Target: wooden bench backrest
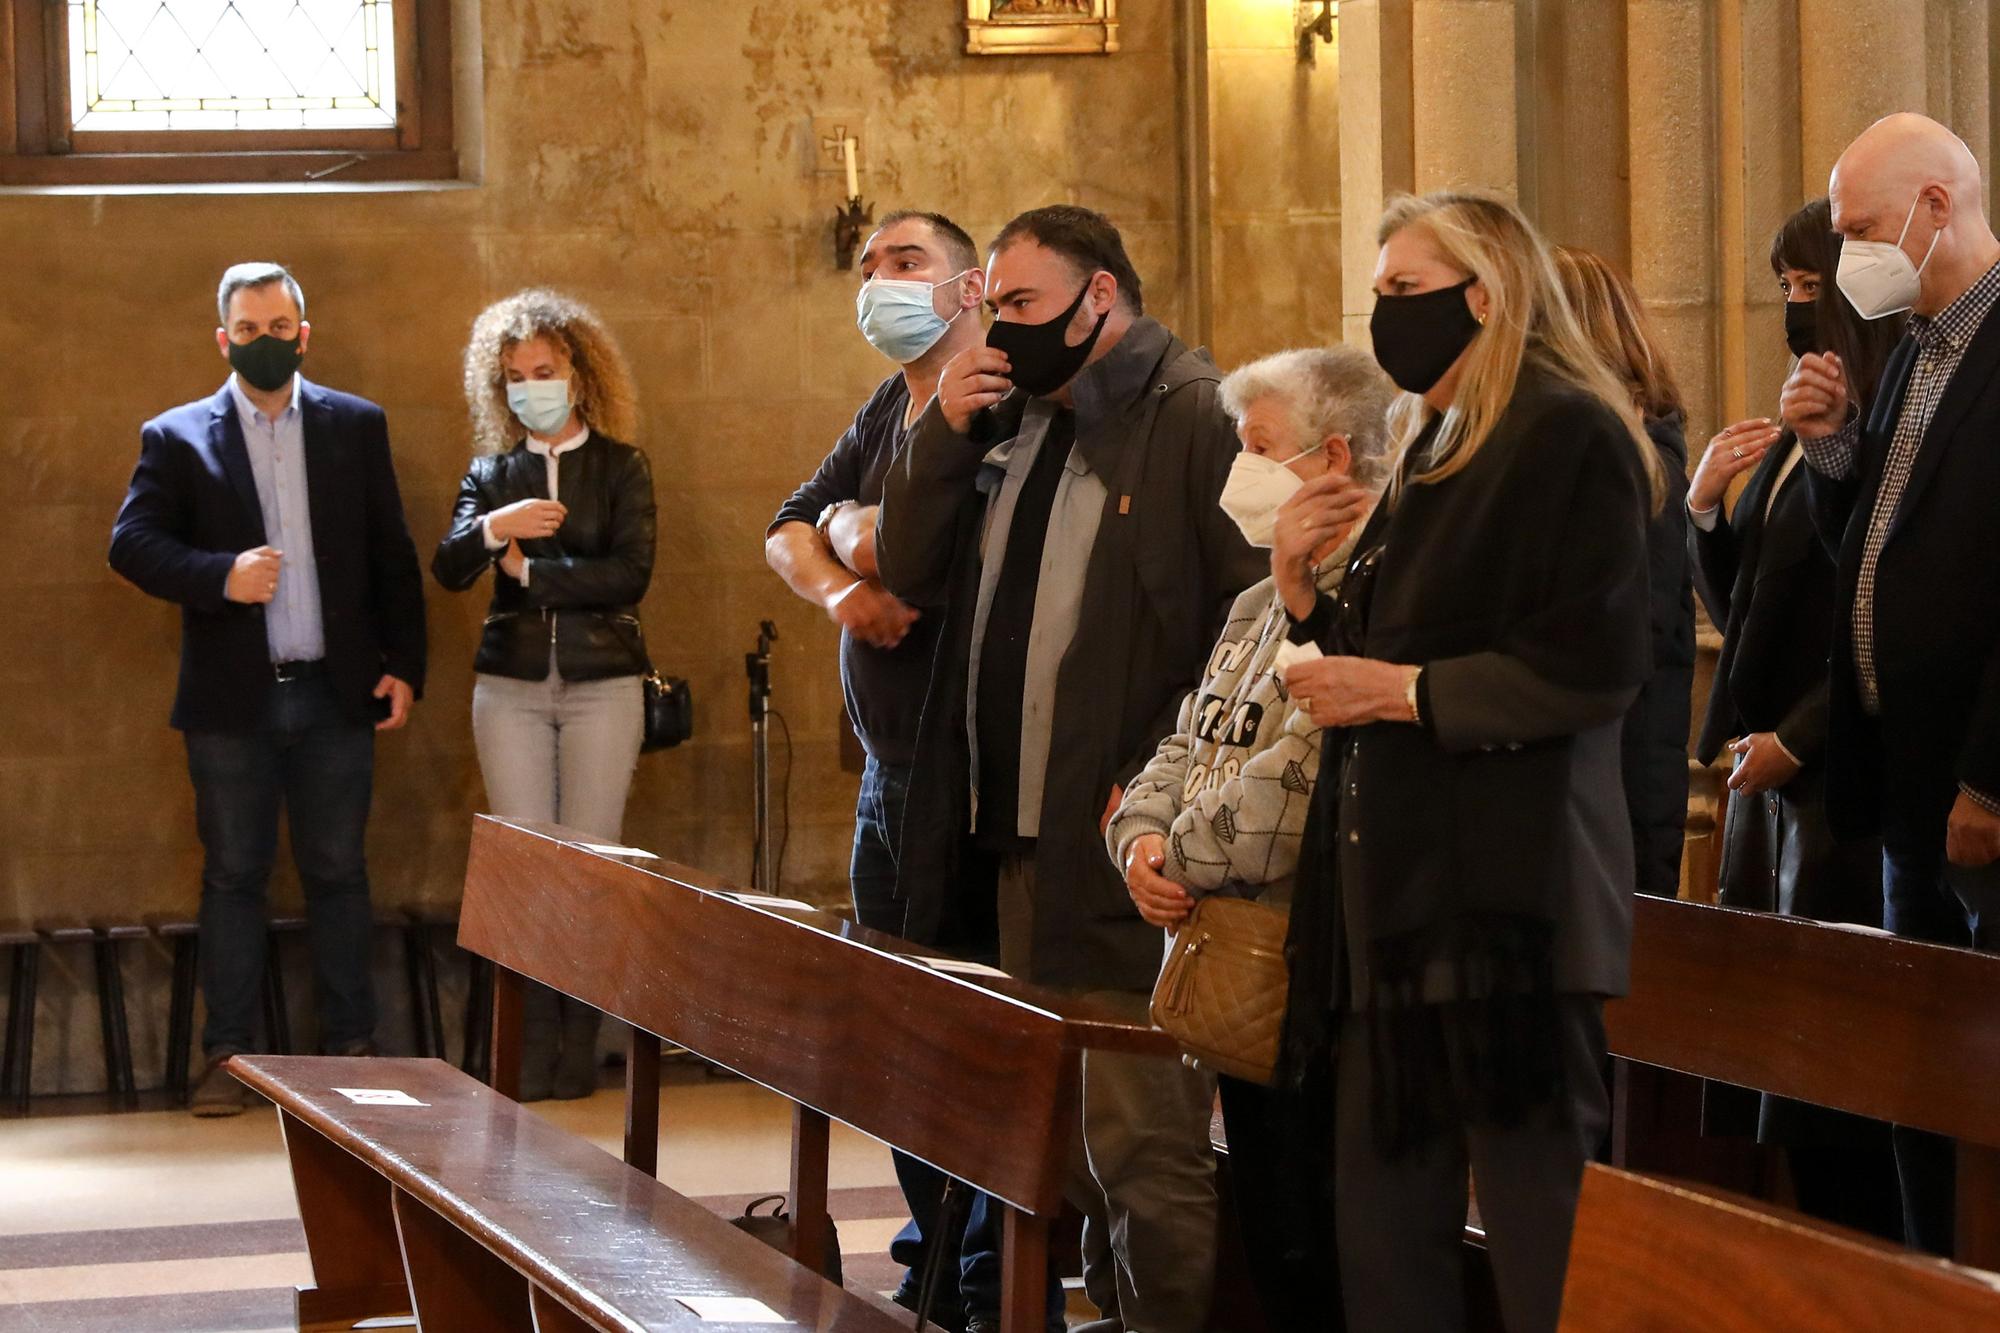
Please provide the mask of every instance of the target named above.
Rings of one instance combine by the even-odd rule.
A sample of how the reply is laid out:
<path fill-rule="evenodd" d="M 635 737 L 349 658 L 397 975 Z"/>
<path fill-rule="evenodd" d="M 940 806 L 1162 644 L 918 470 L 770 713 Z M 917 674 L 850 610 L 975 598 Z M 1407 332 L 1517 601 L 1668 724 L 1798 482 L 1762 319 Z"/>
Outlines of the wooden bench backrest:
<path fill-rule="evenodd" d="M 737 901 L 729 884 L 667 861 L 620 859 L 588 851 L 561 829 L 536 829 L 484 817 L 475 822 L 460 923 L 460 945 L 504 967 L 555 988 L 877 1138 L 1034 1214 L 1059 1209 L 1063 1155 L 1076 1102 L 1077 1052 L 1087 1048 L 1172 1053 L 1171 1039 L 1083 1003 L 1012 981 L 970 981 L 909 961 L 910 946 L 829 914 L 772 910 Z"/>
<path fill-rule="evenodd" d="M 1577 1219 L 1560 1327 L 1566 1333 L 1620 1333 L 1696 1329 L 1708 1333 L 1872 1333 L 1887 1328 L 1942 1332 L 2000 1327 L 2000 1288 L 1991 1277 L 1763 1208 L 1592 1164 L 1587 1167 Z"/>
<path fill-rule="evenodd" d="M 697 1330 L 703 1325 L 676 1296 L 728 1294 L 757 1298 L 804 1327 L 888 1333 L 902 1325 L 695 1203 L 439 1060 L 245 1056 L 231 1065 L 238 1077 L 278 1105 L 296 1172 L 303 1154 L 310 1161 L 313 1149 L 295 1140 L 312 1134 L 376 1172 L 382 1178 L 380 1233 L 410 1236 L 412 1218 L 390 1220 L 391 1190 L 405 1193 L 596 1329 Z M 369 1236 L 313 1235 L 320 1212 L 301 1181 L 301 1203 L 316 1264 Z M 336 1091 L 340 1087 L 393 1088 L 425 1105 L 356 1105 Z"/>
<path fill-rule="evenodd" d="M 1609 1047 L 1614 1055 L 1990 1145 L 2000 1141 L 2000 957 L 1897 939 L 1791 918 L 1642 896 L 1637 899 L 1630 995 L 1606 1006 Z"/>

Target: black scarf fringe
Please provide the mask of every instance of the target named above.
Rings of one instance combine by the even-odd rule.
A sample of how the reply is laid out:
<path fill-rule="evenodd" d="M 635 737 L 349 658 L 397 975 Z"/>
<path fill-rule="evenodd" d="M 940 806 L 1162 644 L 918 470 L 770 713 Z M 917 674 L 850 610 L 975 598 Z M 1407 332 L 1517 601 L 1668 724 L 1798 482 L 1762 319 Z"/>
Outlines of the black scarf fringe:
<path fill-rule="evenodd" d="M 1534 1116 L 1567 1114 L 1562 1062 L 1561 1025 L 1554 984 L 1553 926 L 1543 919 L 1517 914 L 1485 913 L 1375 941 L 1369 947 L 1371 991 L 1367 1022 L 1374 1079 L 1370 1121 L 1379 1149 L 1391 1159 L 1406 1157 L 1463 1123 L 1513 1129 Z M 1453 1000 L 1426 1003 L 1422 984 L 1435 961 L 1444 961 L 1453 969 Z"/>

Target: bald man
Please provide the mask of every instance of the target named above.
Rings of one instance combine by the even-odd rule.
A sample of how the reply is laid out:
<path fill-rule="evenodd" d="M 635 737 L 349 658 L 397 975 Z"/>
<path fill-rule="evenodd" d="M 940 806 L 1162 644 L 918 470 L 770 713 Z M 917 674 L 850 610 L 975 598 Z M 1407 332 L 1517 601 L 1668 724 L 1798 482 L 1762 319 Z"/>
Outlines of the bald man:
<path fill-rule="evenodd" d="M 1865 319 L 1911 310 L 1907 334 L 1891 356 L 1874 403 L 1854 404 L 1836 355 L 1804 356 L 1783 391 L 1782 412 L 1803 443 L 1817 524 L 1839 563 L 1840 624 L 1833 646 L 1828 752 L 1828 813 L 1837 833 L 1854 836 L 1880 831 L 1885 851 L 1885 925 L 1900 936 L 2000 950 L 2000 535 L 2000 246 L 1986 216 L 1980 166 L 1958 136 L 1926 117 L 1904 114 L 1878 121 L 1842 154 L 1829 184 L 1834 226 L 1844 239 L 1838 280 L 1843 294 Z M 1949 1141 L 1898 1128 L 1896 1142 L 1909 1242 L 1940 1254 L 1953 1249 L 1953 1149 Z"/>

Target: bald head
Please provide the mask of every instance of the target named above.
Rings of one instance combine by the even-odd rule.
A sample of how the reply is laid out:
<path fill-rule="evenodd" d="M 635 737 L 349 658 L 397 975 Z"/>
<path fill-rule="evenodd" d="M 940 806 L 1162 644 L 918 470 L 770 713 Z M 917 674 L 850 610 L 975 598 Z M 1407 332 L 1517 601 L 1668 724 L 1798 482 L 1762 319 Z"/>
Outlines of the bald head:
<path fill-rule="evenodd" d="M 1873 124 L 1849 145 L 1833 168 L 1829 189 L 1834 229 L 1848 239 L 1898 243 L 1922 269 L 1923 297 L 1916 305 L 1919 313 L 1934 313 L 1944 307 L 1990 267 L 1999 248 L 1987 223 L 1981 167 L 1964 141 L 1944 125 L 1917 113 L 1896 113 Z"/>

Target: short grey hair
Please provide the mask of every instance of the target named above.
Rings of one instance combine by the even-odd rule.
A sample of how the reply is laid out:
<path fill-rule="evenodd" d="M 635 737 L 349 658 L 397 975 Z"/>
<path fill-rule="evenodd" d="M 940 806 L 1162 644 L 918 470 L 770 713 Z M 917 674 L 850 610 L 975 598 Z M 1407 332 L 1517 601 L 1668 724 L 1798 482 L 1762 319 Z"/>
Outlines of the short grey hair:
<path fill-rule="evenodd" d="M 1233 420 L 1239 421 L 1254 403 L 1270 397 L 1284 402 L 1304 448 L 1335 434 L 1347 437 L 1352 457 L 1351 474 L 1356 483 L 1373 488 L 1385 484 L 1392 465 L 1388 412 L 1397 390 L 1370 354 L 1350 345 L 1287 350 L 1250 362 L 1229 374 L 1221 384 L 1222 405 Z"/>
<path fill-rule="evenodd" d="M 281 264 L 265 261 L 235 264 L 226 270 L 218 287 L 217 304 L 219 323 L 226 328 L 229 323 L 229 304 L 234 294 L 241 290 L 258 288 L 281 283 L 295 305 L 300 319 L 304 320 L 306 307 L 302 289 L 290 271 Z"/>

